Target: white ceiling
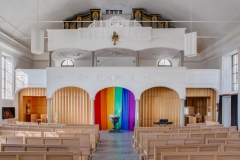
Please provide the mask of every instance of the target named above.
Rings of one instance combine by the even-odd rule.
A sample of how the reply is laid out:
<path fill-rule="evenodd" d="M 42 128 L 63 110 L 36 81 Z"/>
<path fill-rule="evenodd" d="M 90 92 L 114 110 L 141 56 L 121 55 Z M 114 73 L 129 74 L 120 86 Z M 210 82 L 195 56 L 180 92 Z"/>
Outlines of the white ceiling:
<path fill-rule="evenodd" d="M 104 14 L 106 9 L 118 9 L 123 10 L 123 14 L 130 14 L 133 7 L 134 8 L 145 8 L 148 12 L 161 14 L 162 18 L 169 19 L 173 21 L 186 21 L 179 23 L 175 22 L 174 24 L 178 27 L 187 28 L 187 32 L 193 31 L 197 31 L 199 37 L 198 39 L 198 52 L 202 51 L 228 34 L 240 27 L 240 22 L 231 22 L 234 21 L 240 21 L 240 0 L 37 0 L 0 0 L 0 30 L 30 49 L 30 32 L 31 28 L 47 29 L 57 29 L 63 26 L 63 22 L 40 22 L 43 21 L 61 21 L 78 13 L 86 13 L 92 8 L 101 8 Z M 207 22 L 194 23 L 189 21 L 211 21 Z M 38 21 L 38 26 L 36 22 L 26 22 L 29 21 Z M 222 22 L 211 22 L 213 21 L 224 21 Z M 203 38 L 199 38 L 203 36 Z"/>

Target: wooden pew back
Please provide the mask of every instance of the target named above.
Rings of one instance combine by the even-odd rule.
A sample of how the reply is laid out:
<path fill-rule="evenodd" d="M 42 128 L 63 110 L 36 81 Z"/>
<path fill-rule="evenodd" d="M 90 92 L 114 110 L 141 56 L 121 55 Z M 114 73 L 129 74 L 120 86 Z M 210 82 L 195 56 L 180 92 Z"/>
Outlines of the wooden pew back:
<path fill-rule="evenodd" d="M 161 156 L 163 152 L 220 152 L 221 149 L 221 145 L 211 145 L 201 144 L 203 145 L 199 144 L 201 145 L 194 145 L 180 146 L 176 145 L 178 146 L 155 146 L 154 149 L 154 160 L 161 160 Z"/>
<path fill-rule="evenodd" d="M 235 160 L 239 159 L 240 155 L 240 153 L 222 152 L 180 152 L 176 153 L 172 152 L 164 152 L 163 151 L 161 160 Z"/>
<path fill-rule="evenodd" d="M 206 143 L 206 139 L 209 138 L 228 138 L 228 134 L 230 133 L 227 132 L 212 132 L 208 133 L 189 133 L 189 137 L 192 138 L 201 138 L 203 141 L 203 143 Z"/>
<path fill-rule="evenodd" d="M 170 139 L 166 138 L 163 139 L 159 138 L 148 138 L 147 141 L 147 146 L 145 151 L 144 152 L 145 156 L 146 154 L 146 159 L 149 160 L 147 159 L 153 158 L 154 154 L 154 146 L 160 146 L 177 145 L 198 145 L 203 143 L 202 140 L 203 139 L 195 138 L 175 138 L 177 139 L 168 138 Z"/>
<path fill-rule="evenodd" d="M 73 160 L 73 152 L 0 152 L 0 159 L 3 160 Z"/>
<path fill-rule="evenodd" d="M 206 140 L 206 144 L 236 144 L 240 145 L 240 139 L 238 138 L 207 138 Z"/>

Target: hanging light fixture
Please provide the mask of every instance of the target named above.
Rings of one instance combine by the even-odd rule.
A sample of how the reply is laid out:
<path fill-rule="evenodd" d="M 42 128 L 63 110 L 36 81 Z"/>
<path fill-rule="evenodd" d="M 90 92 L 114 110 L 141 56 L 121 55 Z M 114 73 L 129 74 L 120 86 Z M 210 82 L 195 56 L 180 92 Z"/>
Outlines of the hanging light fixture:
<path fill-rule="evenodd" d="M 197 32 L 191 32 L 193 33 L 189 33 L 185 34 L 184 39 L 184 55 L 188 57 L 198 56 L 197 55 Z"/>
<path fill-rule="evenodd" d="M 37 29 L 31 29 L 31 52 L 35 54 L 40 54 L 44 53 L 44 32 L 43 30 L 39 30 L 38 27 L 38 0 L 37 1 Z"/>

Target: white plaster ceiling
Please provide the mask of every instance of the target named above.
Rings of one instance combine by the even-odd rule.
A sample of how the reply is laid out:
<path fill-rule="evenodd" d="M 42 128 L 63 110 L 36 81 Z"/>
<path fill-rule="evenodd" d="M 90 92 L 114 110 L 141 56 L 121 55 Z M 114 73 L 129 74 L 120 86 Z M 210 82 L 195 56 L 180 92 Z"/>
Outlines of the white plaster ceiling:
<path fill-rule="evenodd" d="M 162 18 L 169 19 L 173 21 L 183 21 L 185 22 L 173 23 L 178 27 L 187 28 L 186 32 L 197 31 L 199 37 L 198 40 L 198 52 L 202 51 L 211 45 L 235 30 L 240 27 L 240 23 L 235 21 L 240 21 L 240 0 L 0 0 L 0 31 L 1 31 L 13 38 L 30 49 L 30 32 L 31 28 L 37 28 L 45 30 L 48 29 L 57 29 L 63 26 L 63 22 L 42 22 L 45 21 L 61 21 L 78 13 L 86 13 L 92 8 L 101 8 L 104 14 L 106 9 L 118 9 L 123 10 L 123 14 L 130 14 L 133 7 L 134 8 L 145 8 L 145 10 L 151 13 L 156 13 L 161 14 Z M 196 23 L 194 22 L 190 23 L 190 21 L 210 21 L 208 22 L 202 22 Z M 28 22 L 26 21 L 38 21 L 39 22 Z M 213 21 L 222 21 L 220 22 L 211 22 Z"/>

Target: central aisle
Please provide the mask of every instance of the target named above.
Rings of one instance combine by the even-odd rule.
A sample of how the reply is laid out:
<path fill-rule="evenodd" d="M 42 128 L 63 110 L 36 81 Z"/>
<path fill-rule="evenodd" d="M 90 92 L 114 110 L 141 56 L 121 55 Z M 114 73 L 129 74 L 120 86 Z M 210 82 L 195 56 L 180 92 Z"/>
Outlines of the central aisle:
<path fill-rule="evenodd" d="M 132 145 L 132 139 L 133 131 L 122 131 L 119 133 L 108 133 L 108 131 L 100 131 L 100 141 L 95 152 L 93 152 L 92 159 L 93 160 L 139 160 L 139 156 L 138 155 L 135 151 Z"/>

